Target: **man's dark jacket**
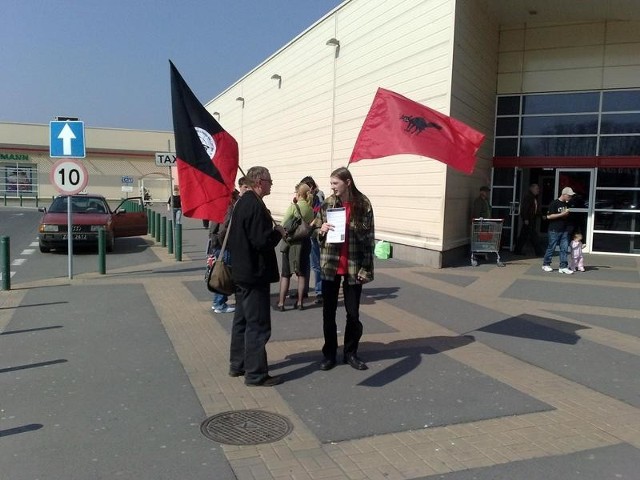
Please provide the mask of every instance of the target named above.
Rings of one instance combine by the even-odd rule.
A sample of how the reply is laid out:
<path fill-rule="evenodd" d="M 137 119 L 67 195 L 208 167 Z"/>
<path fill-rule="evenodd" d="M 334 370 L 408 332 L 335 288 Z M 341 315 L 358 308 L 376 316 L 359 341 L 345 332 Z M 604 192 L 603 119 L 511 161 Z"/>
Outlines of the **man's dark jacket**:
<path fill-rule="evenodd" d="M 230 226 L 228 245 L 233 259 L 232 270 L 232 278 L 236 284 L 249 286 L 279 282 L 279 273 L 275 249 L 281 238 L 280 233 L 273 229 L 272 219 L 260 198 L 252 191 L 246 191 L 236 204 Z"/>
<path fill-rule="evenodd" d="M 525 194 L 522 202 L 521 209 L 521 217 L 523 221 L 534 222 L 539 215 L 540 217 L 540 207 L 538 197 L 533 195 L 534 194 L 530 191 Z"/>

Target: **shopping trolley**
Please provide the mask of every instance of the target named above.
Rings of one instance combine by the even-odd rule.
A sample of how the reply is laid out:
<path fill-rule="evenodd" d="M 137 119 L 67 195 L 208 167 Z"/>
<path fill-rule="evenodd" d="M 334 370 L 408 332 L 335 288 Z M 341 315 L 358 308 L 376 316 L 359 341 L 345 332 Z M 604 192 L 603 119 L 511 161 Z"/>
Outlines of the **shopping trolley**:
<path fill-rule="evenodd" d="M 472 219 L 471 234 L 471 266 L 476 267 L 478 263 L 475 253 L 495 253 L 497 258 L 496 263 L 498 267 L 503 267 L 506 265 L 501 261 L 499 253 L 503 221 L 502 219 L 492 219 L 476 218 Z"/>

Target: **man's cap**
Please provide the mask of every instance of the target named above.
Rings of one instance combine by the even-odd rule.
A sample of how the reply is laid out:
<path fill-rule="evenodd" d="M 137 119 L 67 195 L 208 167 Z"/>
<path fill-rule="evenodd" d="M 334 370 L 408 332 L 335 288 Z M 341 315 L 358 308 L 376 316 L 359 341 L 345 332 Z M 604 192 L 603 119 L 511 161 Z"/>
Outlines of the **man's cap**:
<path fill-rule="evenodd" d="M 562 195 L 567 195 L 571 196 L 575 195 L 575 193 L 572 189 L 571 187 L 564 187 L 562 191 Z"/>
<path fill-rule="evenodd" d="M 490 188 L 489 187 L 485 185 L 480 188 L 480 191 L 484 191 L 489 192 L 490 190 Z"/>

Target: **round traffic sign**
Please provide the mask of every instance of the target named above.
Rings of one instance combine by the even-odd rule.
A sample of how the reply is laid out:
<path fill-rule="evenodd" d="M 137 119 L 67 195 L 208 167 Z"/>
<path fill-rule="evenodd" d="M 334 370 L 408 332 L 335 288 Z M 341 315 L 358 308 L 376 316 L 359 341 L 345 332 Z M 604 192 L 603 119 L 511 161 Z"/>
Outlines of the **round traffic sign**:
<path fill-rule="evenodd" d="M 73 195 L 78 193 L 84 189 L 88 182 L 88 173 L 86 168 L 80 161 L 73 159 L 60 159 L 53 166 L 50 175 L 50 181 L 55 187 L 60 194 Z"/>

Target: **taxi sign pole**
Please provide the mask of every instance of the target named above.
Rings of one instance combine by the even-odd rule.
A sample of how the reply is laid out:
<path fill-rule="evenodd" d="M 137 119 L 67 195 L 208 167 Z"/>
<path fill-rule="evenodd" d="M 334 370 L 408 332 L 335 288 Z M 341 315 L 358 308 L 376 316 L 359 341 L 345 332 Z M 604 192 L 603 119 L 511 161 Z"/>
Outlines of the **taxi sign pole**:
<path fill-rule="evenodd" d="M 172 167 L 176 165 L 177 157 L 176 153 L 171 152 L 171 143 L 168 139 L 168 152 L 155 152 L 155 163 L 157 167 L 168 166 L 169 184 L 169 195 L 170 217 L 174 220 L 173 213 L 174 209 L 173 200 L 173 186 Z M 173 228 L 171 232 L 175 245 L 176 241 L 175 232 L 175 220 L 173 223 Z"/>

